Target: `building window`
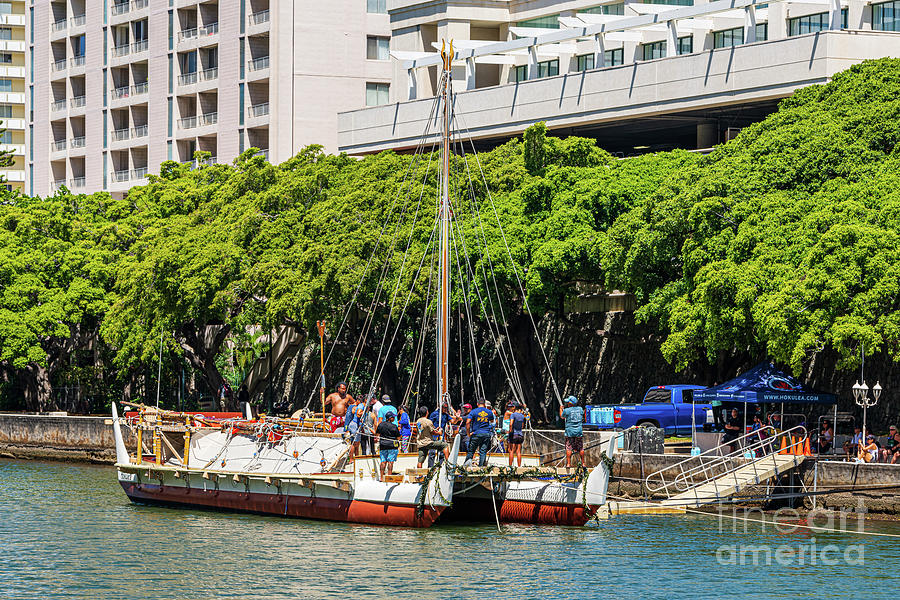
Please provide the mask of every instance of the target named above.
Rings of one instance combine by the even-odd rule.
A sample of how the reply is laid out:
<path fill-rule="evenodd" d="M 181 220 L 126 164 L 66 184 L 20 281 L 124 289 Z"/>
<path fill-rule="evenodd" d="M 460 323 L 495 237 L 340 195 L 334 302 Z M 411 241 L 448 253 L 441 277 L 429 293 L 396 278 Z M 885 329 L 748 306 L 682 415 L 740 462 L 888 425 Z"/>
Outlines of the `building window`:
<path fill-rule="evenodd" d="M 385 83 L 366 83 L 366 106 L 377 106 L 384 105 L 389 103 L 389 84 Z"/>
<path fill-rule="evenodd" d="M 12 80 L 10 79 L 0 78 L 0 92 L 12 92 L 13 90 Z"/>
<path fill-rule="evenodd" d="M 13 118 L 13 106 L 6 104 L 0 104 L 0 117 L 5 118 Z"/>
<path fill-rule="evenodd" d="M 726 30 L 714 32 L 714 48 L 721 48 L 737 46 L 744 43 L 744 29 L 741 27 Z"/>
<path fill-rule="evenodd" d="M 788 36 L 794 36 L 819 32 L 828 29 L 829 12 L 823 12 L 810 15 L 788 19 Z M 841 10 L 841 29 L 847 29 L 847 8 Z"/>
<path fill-rule="evenodd" d="M 560 29 L 559 18 L 559 14 L 555 14 L 553 15 L 545 16 L 518 22 L 515 26 L 522 27 L 556 29 Z"/>
<path fill-rule="evenodd" d="M 515 67 L 515 81 L 518 83 L 527 80 L 528 76 L 527 68 L 528 69 L 527 65 L 521 65 Z"/>
<path fill-rule="evenodd" d="M 12 14 L 12 6 L 11 2 L 0 2 L 0 15 L 7 15 Z"/>
<path fill-rule="evenodd" d="M 390 38 L 386 37 L 367 36 L 367 60 L 389 60 L 390 56 L 389 52 Z"/>
<path fill-rule="evenodd" d="M 0 143 L 5 144 L 12 144 L 13 142 L 12 132 L 8 130 L 2 130 L 0 133 Z"/>
<path fill-rule="evenodd" d="M 872 29 L 884 31 L 900 31 L 900 1 L 896 0 L 891 2 L 886 2 L 872 5 L 873 17 Z"/>
<path fill-rule="evenodd" d="M 367 12 L 373 14 L 386 14 L 387 12 L 386 0 L 367 0 Z"/>
<path fill-rule="evenodd" d="M 766 41 L 768 38 L 768 23 L 764 22 L 756 25 L 756 41 Z"/>
<path fill-rule="evenodd" d="M 75 58 L 84 56 L 85 52 L 85 35 L 83 34 L 73 38 L 73 54 Z"/>
<path fill-rule="evenodd" d="M 554 59 L 552 60 L 539 62 L 537 65 L 537 77 L 541 78 L 559 75 L 559 59 Z"/>
<path fill-rule="evenodd" d="M 666 57 L 667 53 L 667 46 L 666 41 L 659 41 L 642 45 L 642 60 L 649 60 Z M 677 55 L 688 54 L 692 53 L 693 40 L 692 36 L 678 38 Z"/>
<path fill-rule="evenodd" d="M 590 70 L 594 68 L 594 54 L 584 54 L 576 57 L 577 61 L 577 71 L 585 71 Z"/>
<path fill-rule="evenodd" d="M 610 4 L 584 9 L 576 11 L 582 13 L 595 14 L 618 15 L 624 15 L 624 2 L 620 3 Z"/>
<path fill-rule="evenodd" d="M 12 54 L 10 53 L 0 53 L 0 64 L 11 64 L 13 61 Z"/>
<path fill-rule="evenodd" d="M 12 40 L 12 29 L 9 27 L 0 27 L 0 40 Z"/>
<path fill-rule="evenodd" d="M 616 49 L 608 50 L 604 52 L 604 61 L 606 66 L 616 66 L 624 64 L 624 50 L 621 48 Z"/>

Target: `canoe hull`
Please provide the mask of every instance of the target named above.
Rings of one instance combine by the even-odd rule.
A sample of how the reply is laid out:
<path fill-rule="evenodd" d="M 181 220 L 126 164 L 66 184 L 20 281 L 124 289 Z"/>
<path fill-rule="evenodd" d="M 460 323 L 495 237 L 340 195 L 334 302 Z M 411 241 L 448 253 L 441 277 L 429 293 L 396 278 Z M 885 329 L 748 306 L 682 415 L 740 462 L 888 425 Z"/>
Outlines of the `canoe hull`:
<path fill-rule="evenodd" d="M 319 497 L 251 491 L 245 492 L 209 489 L 120 481 L 124 492 L 133 502 L 176 506 L 182 506 L 320 520 L 389 526 L 422 528 L 431 526 L 440 516 L 445 506 L 427 506 L 421 517 L 416 517 L 416 505 L 397 504 L 336 497 Z"/>

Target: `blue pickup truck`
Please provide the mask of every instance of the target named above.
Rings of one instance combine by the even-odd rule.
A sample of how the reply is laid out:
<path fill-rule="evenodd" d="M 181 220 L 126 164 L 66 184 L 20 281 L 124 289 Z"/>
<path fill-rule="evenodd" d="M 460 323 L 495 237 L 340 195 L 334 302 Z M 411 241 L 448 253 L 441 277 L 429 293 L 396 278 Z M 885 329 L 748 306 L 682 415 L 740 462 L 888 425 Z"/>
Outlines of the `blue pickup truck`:
<path fill-rule="evenodd" d="M 667 434 L 690 433 L 692 425 L 692 410 L 694 414 L 694 426 L 701 430 L 708 423 L 713 423 L 712 407 L 708 404 L 693 404 L 692 399 L 693 390 L 705 389 L 703 386 L 681 385 L 664 385 L 650 388 L 645 394 L 642 402 L 636 404 L 588 405 L 585 409 L 585 426 L 590 429 L 625 429 L 632 426 L 651 426 L 663 428 Z"/>

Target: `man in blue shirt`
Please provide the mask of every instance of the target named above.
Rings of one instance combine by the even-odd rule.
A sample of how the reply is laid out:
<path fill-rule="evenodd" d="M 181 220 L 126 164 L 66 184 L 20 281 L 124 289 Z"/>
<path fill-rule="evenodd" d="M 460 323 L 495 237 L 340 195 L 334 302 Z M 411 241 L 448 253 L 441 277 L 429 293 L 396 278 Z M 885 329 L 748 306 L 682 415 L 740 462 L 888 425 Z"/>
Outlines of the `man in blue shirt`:
<path fill-rule="evenodd" d="M 573 396 L 569 396 L 564 400 L 565 408 L 561 405 L 559 411 L 560 416 L 564 419 L 565 423 L 566 451 L 566 468 L 570 468 L 572 461 L 572 453 L 578 452 L 581 463 L 583 466 L 585 461 L 583 446 L 583 431 L 582 427 L 584 418 L 584 413 L 582 409 L 577 406 L 577 399 Z"/>
<path fill-rule="evenodd" d="M 524 441 L 524 430 L 526 419 L 521 407 L 517 402 L 512 402 L 510 408 L 511 412 L 509 422 L 508 442 L 509 466 L 513 466 L 514 457 L 517 459 L 517 466 L 521 467 L 522 463 L 522 445 Z"/>
<path fill-rule="evenodd" d="M 378 410 L 376 427 L 385 420 L 387 414 L 390 413 L 394 414 L 396 424 L 398 413 L 397 409 L 391 403 L 390 395 L 384 394 L 381 399 L 382 406 Z"/>
<path fill-rule="evenodd" d="M 467 431 L 469 435 L 469 440 L 467 454 L 467 462 L 473 458 L 475 450 L 478 449 L 479 455 L 479 466 L 485 466 L 487 462 L 487 454 L 491 447 L 494 430 L 494 421 L 495 417 L 493 412 L 485 408 L 485 399 L 478 399 L 476 408 L 469 413 L 469 417 L 466 423 Z"/>

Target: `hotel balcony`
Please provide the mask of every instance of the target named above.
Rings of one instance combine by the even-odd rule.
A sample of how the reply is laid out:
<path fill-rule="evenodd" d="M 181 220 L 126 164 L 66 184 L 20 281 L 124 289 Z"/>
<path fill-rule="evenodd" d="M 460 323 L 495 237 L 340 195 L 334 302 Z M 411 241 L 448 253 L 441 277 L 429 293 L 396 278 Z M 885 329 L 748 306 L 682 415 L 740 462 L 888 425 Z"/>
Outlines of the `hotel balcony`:
<path fill-rule="evenodd" d="M 269 77 L 269 71 L 270 65 L 269 56 L 266 56 L 248 61 L 246 79 L 248 81 L 261 80 Z"/>
<path fill-rule="evenodd" d="M 246 32 L 247 35 L 254 35 L 263 33 L 269 31 L 271 27 L 270 20 L 270 12 L 268 8 L 248 15 L 247 31 Z"/>

